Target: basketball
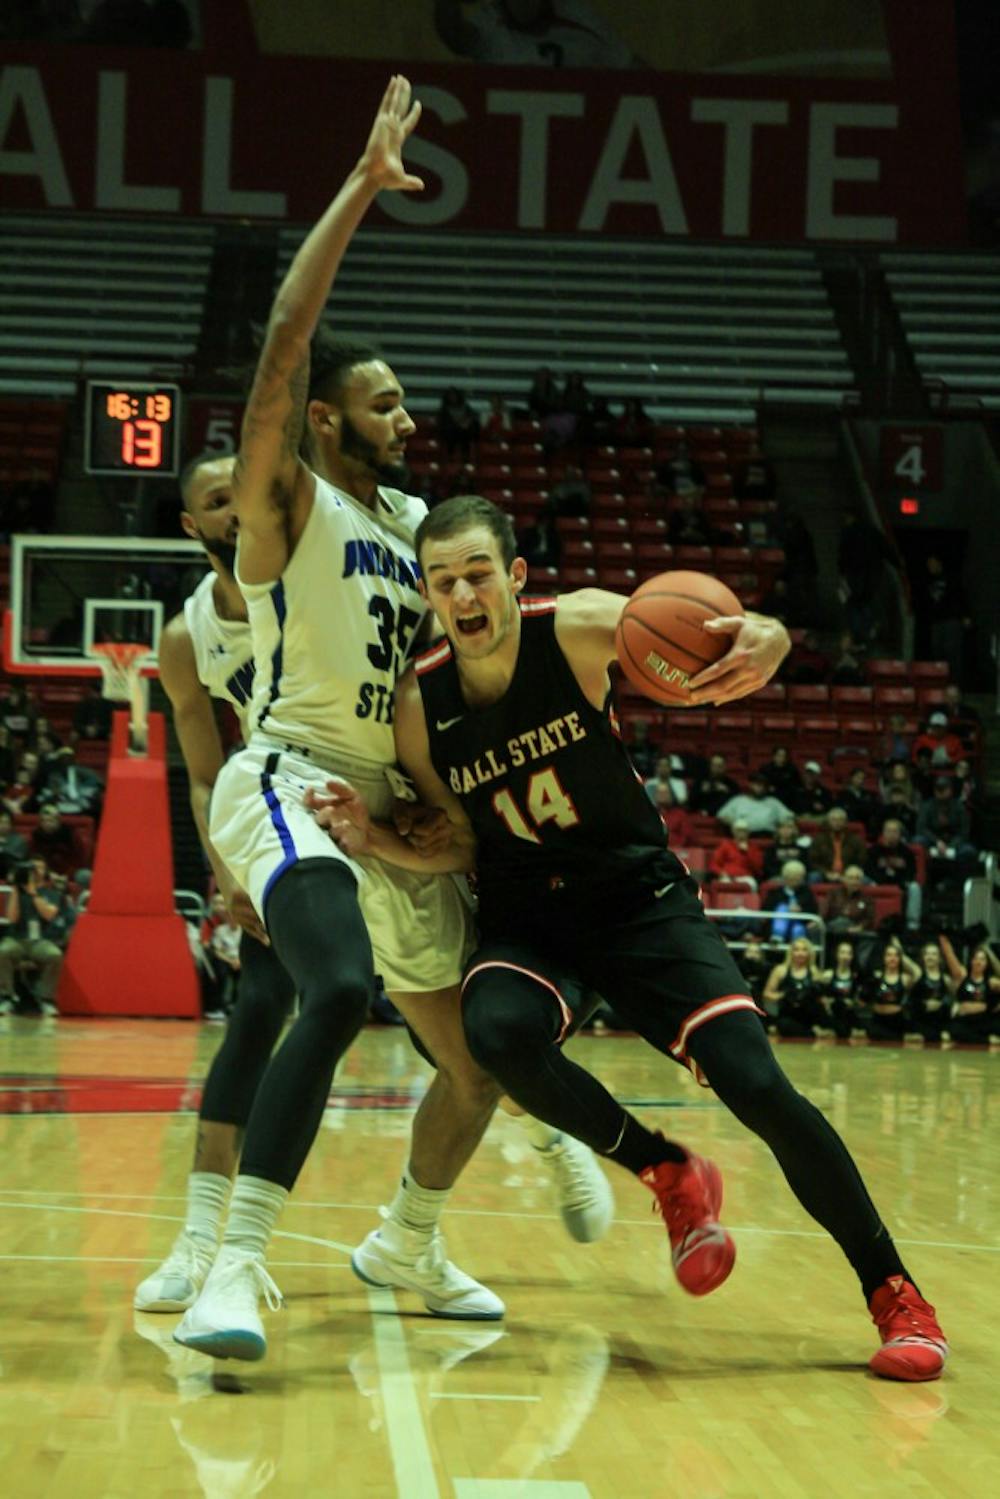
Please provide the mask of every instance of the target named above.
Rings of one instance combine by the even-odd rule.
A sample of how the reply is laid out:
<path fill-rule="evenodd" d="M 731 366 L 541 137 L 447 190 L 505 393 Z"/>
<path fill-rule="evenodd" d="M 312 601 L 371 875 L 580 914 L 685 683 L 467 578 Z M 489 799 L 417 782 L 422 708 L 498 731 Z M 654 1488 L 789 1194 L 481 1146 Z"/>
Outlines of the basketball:
<path fill-rule="evenodd" d="M 650 579 L 639 586 L 626 603 L 616 629 L 616 651 L 620 666 L 631 683 L 653 701 L 674 706 L 689 705 L 688 680 L 725 654 L 731 643 L 731 635 L 709 633 L 702 628 L 705 620 L 744 613 L 742 604 L 727 586 L 710 575 L 692 571 L 670 571 Z"/>

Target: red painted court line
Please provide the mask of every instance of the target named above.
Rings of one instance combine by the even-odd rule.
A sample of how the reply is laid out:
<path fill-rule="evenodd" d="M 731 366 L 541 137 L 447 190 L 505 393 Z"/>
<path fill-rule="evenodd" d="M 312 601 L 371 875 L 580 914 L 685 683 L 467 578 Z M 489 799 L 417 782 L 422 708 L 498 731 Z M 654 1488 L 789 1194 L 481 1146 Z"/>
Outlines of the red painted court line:
<path fill-rule="evenodd" d="M 201 1085 L 183 1080 L 32 1076 L 8 1076 L 0 1077 L 0 1115 L 170 1112 L 198 1111 L 201 1099 Z M 335 1092 L 329 1099 L 329 1107 L 343 1109 L 413 1109 L 420 1101 L 423 1092 L 412 1090 L 354 1089 Z"/>

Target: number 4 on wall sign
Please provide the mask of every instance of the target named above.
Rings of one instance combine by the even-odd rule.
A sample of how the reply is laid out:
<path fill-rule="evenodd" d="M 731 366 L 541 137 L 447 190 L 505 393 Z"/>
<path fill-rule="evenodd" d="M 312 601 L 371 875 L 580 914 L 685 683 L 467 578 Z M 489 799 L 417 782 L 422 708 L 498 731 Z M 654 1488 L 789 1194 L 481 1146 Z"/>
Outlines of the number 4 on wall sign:
<path fill-rule="evenodd" d="M 883 491 L 887 493 L 918 489 L 924 493 L 937 493 L 943 488 L 944 449 L 943 432 L 941 426 L 898 426 L 886 425 L 881 430 L 880 453 L 880 474 Z"/>

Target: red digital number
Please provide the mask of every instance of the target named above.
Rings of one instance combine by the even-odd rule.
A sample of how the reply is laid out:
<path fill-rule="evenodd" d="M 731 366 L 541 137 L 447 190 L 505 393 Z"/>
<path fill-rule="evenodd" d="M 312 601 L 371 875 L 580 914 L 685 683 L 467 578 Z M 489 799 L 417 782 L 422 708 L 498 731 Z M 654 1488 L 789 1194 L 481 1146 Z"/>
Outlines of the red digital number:
<path fill-rule="evenodd" d="M 140 419 L 134 422 L 129 421 L 123 425 L 121 450 L 122 458 L 125 464 L 139 468 L 155 469 L 161 467 L 163 451 L 161 426 L 156 422 L 148 419 Z"/>

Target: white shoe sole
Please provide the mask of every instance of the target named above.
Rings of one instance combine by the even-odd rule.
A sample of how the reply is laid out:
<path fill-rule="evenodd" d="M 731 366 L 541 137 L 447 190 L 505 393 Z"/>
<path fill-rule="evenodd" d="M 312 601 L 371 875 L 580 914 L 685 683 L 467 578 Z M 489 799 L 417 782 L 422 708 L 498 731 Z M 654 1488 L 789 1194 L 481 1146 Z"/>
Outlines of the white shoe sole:
<path fill-rule="evenodd" d="M 397 1268 L 392 1269 L 387 1276 L 387 1266 L 374 1255 L 368 1255 L 361 1261 L 364 1250 L 363 1244 L 351 1254 L 351 1267 L 356 1276 L 366 1284 L 381 1289 L 388 1288 L 412 1291 L 423 1299 L 426 1309 L 433 1315 L 442 1319 L 468 1321 L 500 1321 L 506 1312 L 503 1303 L 497 1299 L 497 1309 L 483 1310 L 457 1308 L 453 1303 L 434 1304 L 418 1281 L 409 1279 Z"/>
<path fill-rule="evenodd" d="M 201 1333 L 192 1333 L 182 1336 L 179 1329 L 174 1332 L 174 1342 L 217 1359 L 236 1359 L 244 1361 L 255 1362 L 264 1358 L 267 1350 L 266 1338 L 247 1329 L 223 1329 Z"/>

